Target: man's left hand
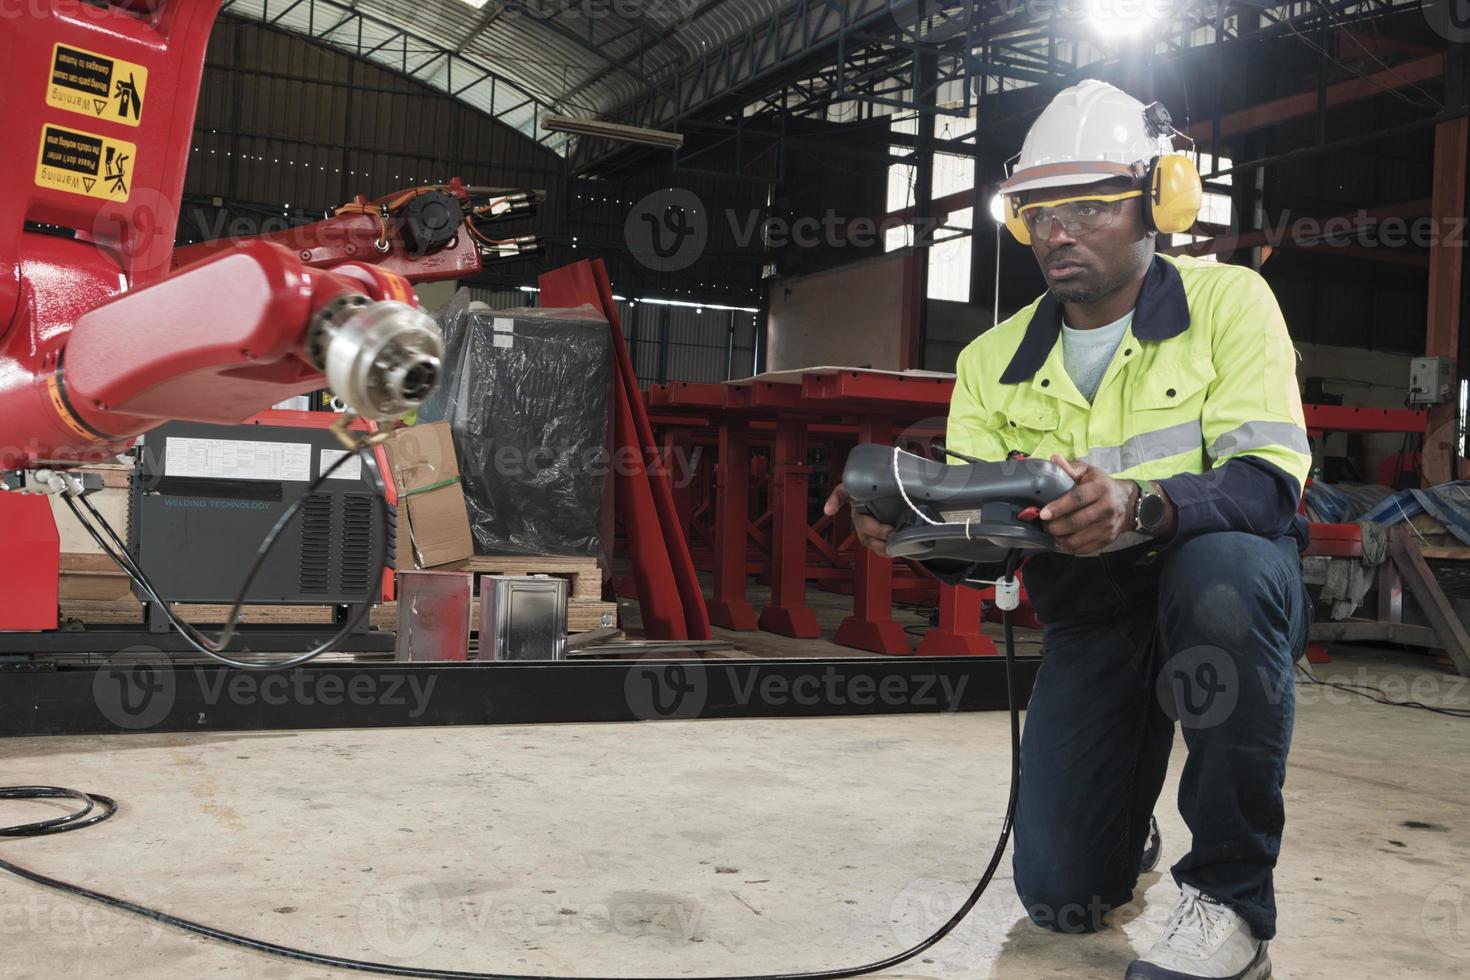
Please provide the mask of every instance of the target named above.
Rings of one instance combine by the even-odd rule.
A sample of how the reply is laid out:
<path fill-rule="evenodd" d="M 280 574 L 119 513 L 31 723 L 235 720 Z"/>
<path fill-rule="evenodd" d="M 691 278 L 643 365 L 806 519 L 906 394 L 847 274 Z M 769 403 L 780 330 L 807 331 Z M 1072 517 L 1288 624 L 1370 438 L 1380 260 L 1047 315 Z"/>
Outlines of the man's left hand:
<path fill-rule="evenodd" d="M 1134 527 L 1134 511 L 1139 491 L 1135 482 L 1114 479 L 1102 470 L 1087 463 L 1067 461 L 1059 455 L 1053 455 L 1052 460 L 1076 482 L 1074 488 L 1045 506 L 1039 514 L 1045 530 L 1055 539 L 1058 549 L 1066 554 L 1081 555 L 1094 553 L 1110 545 L 1122 534 Z"/>

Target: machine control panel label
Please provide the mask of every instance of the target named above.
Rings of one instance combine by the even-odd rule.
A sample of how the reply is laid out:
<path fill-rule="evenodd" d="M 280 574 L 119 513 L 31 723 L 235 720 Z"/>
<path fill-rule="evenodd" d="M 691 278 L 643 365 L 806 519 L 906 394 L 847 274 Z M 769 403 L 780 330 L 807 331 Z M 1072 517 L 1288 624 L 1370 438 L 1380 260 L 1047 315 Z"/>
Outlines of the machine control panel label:
<path fill-rule="evenodd" d="M 311 481 L 312 447 L 305 443 L 292 443 L 240 440 L 167 437 L 165 476 L 243 480 L 292 481 Z"/>
<path fill-rule="evenodd" d="M 353 458 L 345 463 L 328 478 L 359 482 L 362 478 L 361 455 L 353 453 Z M 324 474 L 340 459 L 348 453 L 344 450 L 337 450 L 321 449 L 319 456 L 320 473 Z"/>
<path fill-rule="evenodd" d="M 35 180 L 37 186 L 118 202 L 128 201 L 132 172 L 136 162 L 136 146 L 129 142 L 48 124 L 42 128 Z"/>
<path fill-rule="evenodd" d="M 53 107 L 135 127 L 139 125 L 144 107 L 149 69 L 138 64 L 58 43 L 54 47 L 47 89 L 47 104 Z"/>

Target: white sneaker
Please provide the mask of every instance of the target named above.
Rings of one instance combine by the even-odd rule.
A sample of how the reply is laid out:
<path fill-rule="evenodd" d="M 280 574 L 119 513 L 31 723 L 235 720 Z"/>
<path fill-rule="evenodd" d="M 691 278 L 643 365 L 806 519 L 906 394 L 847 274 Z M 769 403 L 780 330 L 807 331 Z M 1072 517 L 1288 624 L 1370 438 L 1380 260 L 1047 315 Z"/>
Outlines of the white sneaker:
<path fill-rule="evenodd" d="M 1147 954 L 1128 966 L 1124 980 L 1269 980 L 1271 971 L 1266 942 L 1255 939 L 1249 926 L 1237 913 L 1189 885 L 1182 885 L 1183 895 L 1161 936 Z"/>

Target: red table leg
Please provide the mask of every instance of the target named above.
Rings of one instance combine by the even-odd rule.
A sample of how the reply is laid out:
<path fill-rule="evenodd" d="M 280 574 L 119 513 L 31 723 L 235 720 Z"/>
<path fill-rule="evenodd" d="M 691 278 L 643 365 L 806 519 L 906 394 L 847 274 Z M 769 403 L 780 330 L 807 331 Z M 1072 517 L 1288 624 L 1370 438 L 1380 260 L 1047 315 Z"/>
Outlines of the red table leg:
<path fill-rule="evenodd" d="M 814 614 L 806 605 L 807 493 L 811 469 L 805 462 L 806 436 L 803 422 L 784 418 L 778 422 L 773 461 L 771 560 L 771 602 L 760 613 L 759 628 L 766 631 L 797 638 L 815 638 L 821 635 Z"/>
<path fill-rule="evenodd" d="M 911 653 L 908 639 L 901 625 L 891 618 L 892 584 L 892 562 L 860 546 L 854 546 L 853 579 L 854 597 L 853 614 L 844 620 L 837 631 L 834 641 L 841 645 L 889 655 L 907 655 Z M 891 422 L 885 417 L 862 417 L 859 422 L 859 443 L 890 444 L 892 437 Z"/>
<path fill-rule="evenodd" d="M 995 656 L 998 652 L 993 640 L 979 631 L 983 594 L 975 588 L 940 585 L 939 625 L 926 633 L 916 652 L 920 656 Z"/>
<path fill-rule="evenodd" d="M 686 428 L 670 428 L 663 435 L 661 450 L 664 466 L 670 477 L 675 509 L 680 525 L 685 531 L 686 537 L 693 538 L 690 520 L 693 509 L 693 481 L 690 430 Z"/>
<path fill-rule="evenodd" d="M 851 445 L 833 442 L 831 449 L 827 493 L 841 483 Z M 834 549 L 840 549 L 852 533 L 851 512 L 849 508 L 841 508 L 832 520 L 828 540 Z"/>
<path fill-rule="evenodd" d="M 711 624 L 733 630 L 752 631 L 757 628 L 756 614 L 746 595 L 750 470 L 748 423 L 738 418 L 724 420 L 720 426 L 716 497 L 714 596 L 708 605 Z"/>

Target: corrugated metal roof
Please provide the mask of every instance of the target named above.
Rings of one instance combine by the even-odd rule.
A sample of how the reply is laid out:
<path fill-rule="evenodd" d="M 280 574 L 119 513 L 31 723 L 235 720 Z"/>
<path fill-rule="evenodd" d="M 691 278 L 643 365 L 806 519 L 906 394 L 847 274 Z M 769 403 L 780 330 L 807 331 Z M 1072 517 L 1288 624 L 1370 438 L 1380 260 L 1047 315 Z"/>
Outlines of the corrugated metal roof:
<path fill-rule="evenodd" d="M 487 0 L 480 6 L 461 0 L 231 0 L 225 12 L 322 41 L 413 76 L 496 117 L 519 130 L 563 150 L 564 138 L 537 132 L 540 117 L 550 112 L 586 118 L 602 115 L 664 82 L 677 68 L 790 5 L 793 0 Z M 476 80 L 485 70 L 499 77 Z"/>

